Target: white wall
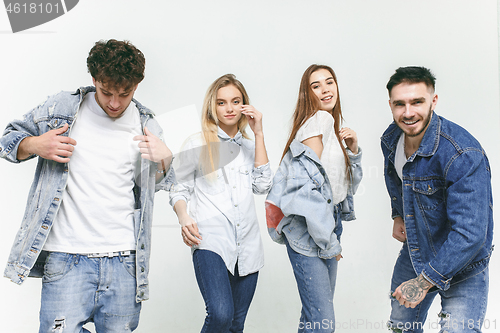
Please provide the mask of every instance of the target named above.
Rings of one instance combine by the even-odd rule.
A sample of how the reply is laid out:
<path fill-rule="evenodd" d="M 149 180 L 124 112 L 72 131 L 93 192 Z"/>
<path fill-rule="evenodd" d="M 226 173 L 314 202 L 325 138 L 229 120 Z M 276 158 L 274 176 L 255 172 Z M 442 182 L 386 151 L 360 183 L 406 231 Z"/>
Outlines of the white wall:
<path fill-rule="evenodd" d="M 279 161 L 296 99 L 301 74 L 310 63 L 326 63 L 337 71 L 346 125 L 356 130 L 364 153 L 365 176 L 356 199 L 358 221 L 346 223 L 343 238 L 344 258 L 340 263 L 335 302 L 339 332 L 382 332 L 390 311 L 388 295 L 392 270 L 400 244 L 391 237 L 392 227 L 388 197 L 383 182 L 379 137 L 391 120 L 385 83 L 398 66 L 421 65 L 431 68 L 437 77 L 438 113 L 464 126 L 477 137 L 489 154 L 493 172 L 494 202 L 500 202 L 500 160 L 498 147 L 500 122 L 497 0 L 439 0 L 399 1 L 395 0 L 237 1 L 123 1 L 84 0 L 65 16 L 23 33 L 11 34 L 6 13 L 0 10 L 0 85 L 1 97 L 0 128 L 23 114 L 52 94 L 92 83 L 86 68 L 86 57 L 94 42 L 100 39 L 128 39 L 144 52 L 147 60 L 146 78 L 135 95 L 137 99 L 160 115 L 194 103 L 199 111 L 206 88 L 218 76 L 232 71 L 245 84 L 253 105 L 263 113 L 267 147 L 275 170 Z M 200 329 L 204 316 L 204 305 L 195 280 L 189 250 L 182 242 L 176 220 L 168 204 L 166 193 L 159 193 L 156 198 L 151 276 L 151 299 L 144 303 L 138 332 L 195 332 Z M 258 197 L 257 208 L 263 232 L 266 260 L 246 324 L 246 332 L 294 332 L 299 317 L 300 303 L 293 275 L 284 247 L 272 242 L 265 231 L 263 197 Z M 1 202 L 0 264 L 5 263 L 24 211 L 25 202 L 34 171 L 35 160 L 17 166 L 0 160 Z M 21 286 L 0 278 L 2 331 L 25 333 L 37 331 L 41 281 L 30 279 Z M 500 295 L 500 257 L 496 252 L 491 262 L 491 284 L 489 308 L 486 317 L 491 323 L 489 332 L 497 331 L 500 326 Z M 181 141 L 187 136 L 196 116 L 165 127 Z M 430 325 L 436 327 L 438 307 L 437 301 L 429 315 Z M 495 211 L 496 221 L 500 218 L 498 206 Z"/>

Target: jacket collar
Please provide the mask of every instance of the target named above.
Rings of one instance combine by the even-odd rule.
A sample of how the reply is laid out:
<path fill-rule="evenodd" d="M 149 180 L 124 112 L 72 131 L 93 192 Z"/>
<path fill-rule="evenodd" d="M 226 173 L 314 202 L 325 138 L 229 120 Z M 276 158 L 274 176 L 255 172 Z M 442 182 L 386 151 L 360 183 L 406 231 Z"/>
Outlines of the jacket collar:
<path fill-rule="evenodd" d="M 320 165 L 322 164 L 320 160 L 314 151 L 310 148 L 304 144 L 295 139 L 294 139 L 290 145 L 289 149 L 293 157 L 295 158 L 303 154 L 308 158 L 312 160 L 316 163 Z"/>
<path fill-rule="evenodd" d="M 222 142 L 226 142 L 224 141 L 235 143 L 239 145 L 240 147 L 242 144 L 242 139 L 243 137 L 241 132 L 239 130 L 233 139 L 219 127 L 218 128 L 218 133 L 217 131 L 218 136 L 221 141 Z"/>
<path fill-rule="evenodd" d="M 433 110 L 431 120 L 427 129 L 417 150 L 408 160 L 411 161 L 418 155 L 425 157 L 432 156 L 436 151 L 438 147 L 441 130 L 441 120 L 437 114 Z M 402 130 L 393 122 L 389 128 L 386 133 L 382 138 L 382 141 L 391 152 L 394 153 L 400 136 L 402 134 Z"/>
<path fill-rule="evenodd" d="M 81 87 L 76 90 L 73 94 L 74 95 L 80 95 L 80 104 L 83 100 L 84 96 L 90 92 L 95 92 L 96 90 L 97 89 L 93 86 L 88 86 L 84 87 Z M 136 104 L 138 110 L 141 115 L 155 116 L 154 112 L 149 109 L 133 98 L 132 102 Z"/>

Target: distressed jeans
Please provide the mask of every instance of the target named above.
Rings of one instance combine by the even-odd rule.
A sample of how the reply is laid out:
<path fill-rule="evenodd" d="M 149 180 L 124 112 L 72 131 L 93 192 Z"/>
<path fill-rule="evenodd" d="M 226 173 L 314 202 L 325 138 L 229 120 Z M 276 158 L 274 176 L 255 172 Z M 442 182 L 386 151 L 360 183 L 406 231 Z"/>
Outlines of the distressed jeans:
<path fill-rule="evenodd" d="M 429 308 L 438 293 L 441 298 L 441 311 L 438 316 L 441 333 L 481 332 L 481 327 L 484 321 L 487 304 L 489 281 L 488 266 L 483 271 L 464 280 L 460 281 L 459 275 L 456 283 L 452 283 L 449 289 L 445 291 L 435 288 L 431 288 L 424 300 L 413 309 L 401 306 L 396 299 L 391 298 L 391 304 L 392 310 L 388 327 L 396 332 L 405 332 L 420 333 L 424 331 L 424 326 Z M 408 245 L 404 243 L 394 268 L 391 286 L 391 295 L 400 284 L 417 276 L 412 266 L 408 250 Z"/>
<path fill-rule="evenodd" d="M 289 258 L 293 269 L 302 305 L 301 315 L 298 328 L 298 333 L 330 333 L 335 331 L 335 323 L 333 299 L 336 281 L 338 263 L 335 257 L 328 259 L 324 259 L 317 257 L 311 257 L 305 256 L 296 252 L 292 249 L 287 241 L 285 241 Z"/>
<path fill-rule="evenodd" d="M 207 315 L 201 333 L 213 333 L 217 332 L 224 333 L 228 332 L 235 333 L 242 333 L 246 316 L 256 288 L 258 272 L 240 277 L 238 271 L 238 265 L 236 265 L 234 276 L 228 271 L 224 262 L 218 254 L 208 250 L 196 250 L 193 254 L 193 261 L 195 273 L 199 288 L 205 302 Z"/>
<path fill-rule="evenodd" d="M 97 333 L 126 332 L 132 332 L 138 326 L 141 303 L 136 303 L 135 255 L 95 258 L 90 258 L 84 255 L 50 252 L 46 261 L 44 275 L 42 281 L 42 289 L 39 333 L 88 333 L 89 331 L 82 327 L 89 322 L 94 322 Z"/>

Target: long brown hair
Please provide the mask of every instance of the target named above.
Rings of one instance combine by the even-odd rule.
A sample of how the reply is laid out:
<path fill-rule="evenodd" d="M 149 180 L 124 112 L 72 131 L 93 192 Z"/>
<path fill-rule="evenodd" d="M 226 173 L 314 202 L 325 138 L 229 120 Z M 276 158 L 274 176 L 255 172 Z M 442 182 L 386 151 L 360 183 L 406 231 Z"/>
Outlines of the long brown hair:
<path fill-rule="evenodd" d="M 343 144 L 339 133 L 341 124 L 343 120 L 341 109 L 339 90 L 336 74 L 330 66 L 313 64 L 307 68 L 302 77 L 300 85 L 298 98 L 292 121 L 293 121 L 291 131 L 281 159 L 283 159 L 296 135 L 298 131 L 305 123 L 308 119 L 315 115 L 317 111 L 322 107 L 319 99 L 312 90 L 309 80 L 312 73 L 322 69 L 328 70 L 332 75 L 337 87 L 337 100 L 333 110 L 324 110 L 332 114 L 334 121 L 334 130 L 343 152 L 346 168 L 346 176 L 350 179 L 351 175 L 351 171 L 349 159 L 347 152 Z"/>
<path fill-rule="evenodd" d="M 219 142 L 217 131 L 219 121 L 217 115 L 217 93 L 219 89 L 231 85 L 235 86 L 241 93 L 243 98 L 242 105 L 249 105 L 250 102 L 248 95 L 242 83 L 232 74 L 226 74 L 215 80 L 208 89 L 203 102 L 202 111 L 202 132 L 205 143 L 201 152 L 201 165 L 204 175 L 207 175 L 213 172 L 219 168 L 219 153 L 217 144 L 212 145 L 212 143 Z M 245 138 L 249 138 L 245 130 L 248 124 L 247 118 L 242 114 L 238 122 L 238 129 Z"/>

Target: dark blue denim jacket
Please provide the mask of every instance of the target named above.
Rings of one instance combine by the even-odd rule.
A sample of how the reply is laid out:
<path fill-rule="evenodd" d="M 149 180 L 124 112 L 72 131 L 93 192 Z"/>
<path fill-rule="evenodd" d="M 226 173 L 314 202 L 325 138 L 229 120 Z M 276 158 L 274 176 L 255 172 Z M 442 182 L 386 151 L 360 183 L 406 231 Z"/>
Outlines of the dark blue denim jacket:
<path fill-rule="evenodd" d="M 353 178 L 346 199 L 337 205 L 331 204 L 332 192 L 329 180 L 319 158 L 312 149 L 298 141 L 294 139 L 280 164 L 279 168 L 274 177 L 272 188 L 266 199 L 266 217 L 268 221 L 268 225 L 279 222 L 276 228 L 272 227 L 267 228 L 273 241 L 284 244 L 283 233 L 284 233 L 290 246 L 298 253 L 308 256 L 316 256 L 322 258 L 331 258 L 341 253 L 340 238 L 342 231 L 342 220 L 346 221 L 355 220 L 353 196 L 362 178 L 361 157 L 362 157 L 361 148 L 356 156 L 348 150 Z"/>
<path fill-rule="evenodd" d="M 68 176 L 68 164 L 39 158 L 33 182 L 28 197 L 27 205 L 21 226 L 13 245 L 4 274 L 14 282 L 20 284 L 29 276 L 40 278 L 43 274 L 43 267 L 46 254 L 42 249 L 50 231 L 52 224 L 60 206 L 62 195 L 66 185 Z M 62 135 L 67 136 L 77 116 L 78 109 L 84 97 L 88 92 L 95 91 L 94 86 L 79 88 L 75 93 L 63 92 L 50 97 L 43 103 L 26 114 L 22 120 L 16 120 L 8 124 L 0 140 L 0 157 L 14 163 L 21 163 L 17 158 L 17 151 L 21 140 L 29 136 L 38 136 L 48 131 L 62 126 L 67 123 L 70 129 Z M 151 232 L 154 197 L 154 192 L 160 189 L 170 190 L 175 182 L 175 175 L 171 166 L 161 183 L 155 184 L 156 166 L 151 167 L 154 163 L 142 158 L 141 165 L 141 172 L 136 178 L 134 190 L 135 203 L 134 226 L 136 242 L 136 272 L 137 286 L 136 301 L 147 300 L 149 296 L 148 281 L 149 264 L 151 245 Z M 162 129 L 153 117 L 154 113 L 135 100 L 131 101 L 136 104 L 139 111 L 142 129 L 146 126 L 155 136 L 162 137 Z"/>
<path fill-rule="evenodd" d="M 417 274 L 422 273 L 440 289 L 447 290 L 451 284 L 457 283 L 485 269 L 488 264 L 492 248 L 493 224 L 491 172 L 487 156 L 478 141 L 463 128 L 434 113 L 418 149 L 408 160 L 403 169 L 403 181 L 398 177 L 394 165 L 395 150 L 402 131 L 394 122 L 390 125 L 381 138 L 381 144 L 384 157 L 384 172 L 386 185 L 391 199 L 393 218 L 399 216 L 404 219 L 408 246 L 413 266 Z"/>

